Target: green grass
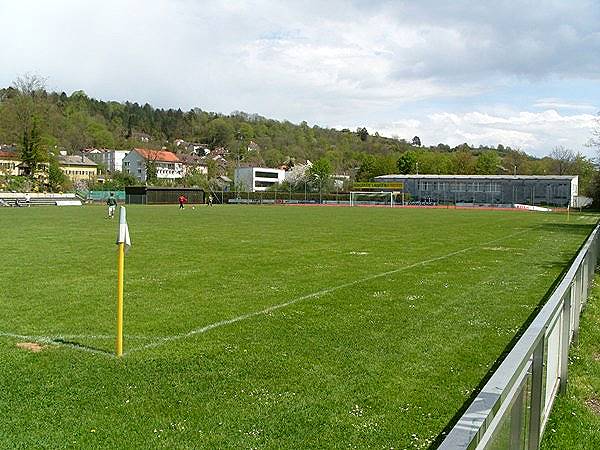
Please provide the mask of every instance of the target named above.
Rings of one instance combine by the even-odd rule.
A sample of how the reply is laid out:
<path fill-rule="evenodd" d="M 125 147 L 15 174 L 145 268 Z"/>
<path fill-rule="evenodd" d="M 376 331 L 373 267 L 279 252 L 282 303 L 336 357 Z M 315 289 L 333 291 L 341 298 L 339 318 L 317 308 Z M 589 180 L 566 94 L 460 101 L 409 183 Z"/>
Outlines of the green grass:
<path fill-rule="evenodd" d="M 596 450 L 600 447 L 600 286 L 596 276 L 595 284 L 580 322 L 580 335 L 578 345 L 573 347 L 570 352 L 569 373 L 567 394 L 558 396 L 547 424 L 541 449 L 576 449 Z"/>
<path fill-rule="evenodd" d="M 423 448 L 433 441 L 465 402 L 570 261 L 593 226 L 594 216 L 571 216 L 517 212 L 365 208 L 217 206 L 213 208 L 129 207 L 127 212 L 133 246 L 126 258 L 125 309 L 125 357 L 118 359 L 109 355 L 114 349 L 116 294 L 116 220 L 110 222 L 99 207 L 2 209 L 2 287 L 0 291 L 0 410 L 7 411 L 0 420 L 0 448 Z M 39 354 L 16 348 L 19 341 L 56 339 Z M 246 315 L 242 319 L 198 333 L 202 327 Z M 273 305 L 287 305 L 258 314 Z"/>

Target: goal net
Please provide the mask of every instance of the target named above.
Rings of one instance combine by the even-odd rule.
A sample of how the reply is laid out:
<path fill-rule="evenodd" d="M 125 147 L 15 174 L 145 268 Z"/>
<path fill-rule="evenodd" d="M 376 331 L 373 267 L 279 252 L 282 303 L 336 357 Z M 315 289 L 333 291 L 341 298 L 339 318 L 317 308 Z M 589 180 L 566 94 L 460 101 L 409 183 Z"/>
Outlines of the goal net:
<path fill-rule="evenodd" d="M 392 207 L 395 205 L 397 192 L 374 192 L 354 191 L 350 191 L 350 205 L 353 206 L 365 205 L 382 206 L 388 206 Z"/>

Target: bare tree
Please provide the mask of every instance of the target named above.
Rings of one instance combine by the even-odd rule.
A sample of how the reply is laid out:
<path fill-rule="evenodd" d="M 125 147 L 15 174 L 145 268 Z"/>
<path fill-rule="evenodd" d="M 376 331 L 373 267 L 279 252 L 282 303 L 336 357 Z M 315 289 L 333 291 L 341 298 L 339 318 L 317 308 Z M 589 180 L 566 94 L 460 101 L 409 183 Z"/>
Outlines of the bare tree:
<path fill-rule="evenodd" d="M 40 104 L 39 100 L 41 96 L 45 91 L 45 79 L 36 75 L 25 74 L 17 78 L 13 83 L 12 87 L 16 90 L 17 94 L 13 100 L 12 105 L 19 126 L 20 136 L 25 132 L 30 132 L 33 126 L 34 119 L 40 115 Z"/>
<path fill-rule="evenodd" d="M 13 83 L 12 87 L 22 94 L 33 98 L 45 92 L 46 83 L 47 79 L 39 76 L 27 73 L 18 77 Z"/>
<path fill-rule="evenodd" d="M 599 153 L 600 153 L 600 114 L 599 112 L 596 118 L 596 123 L 595 127 L 592 131 L 592 137 L 590 138 L 589 145 L 592 147 L 596 148 Z"/>
<path fill-rule="evenodd" d="M 569 171 L 573 164 L 575 160 L 575 156 L 574 152 L 570 149 L 566 148 L 562 146 L 556 146 L 550 154 L 550 157 L 554 160 L 553 165 L 553 169 L 556 174 L 560 175 L 564 175 Z"/>

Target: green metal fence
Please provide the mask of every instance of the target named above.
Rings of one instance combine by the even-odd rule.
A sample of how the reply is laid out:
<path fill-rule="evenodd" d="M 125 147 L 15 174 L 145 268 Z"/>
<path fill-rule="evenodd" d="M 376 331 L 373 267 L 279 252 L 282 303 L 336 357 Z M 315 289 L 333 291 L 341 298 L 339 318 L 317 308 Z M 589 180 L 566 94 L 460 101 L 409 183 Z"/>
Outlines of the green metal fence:
<path fill-rule="evenodd" d="M 87 196 L 86 194 L 86 199 L 90 201 L 96 201 L 100 202 L 105 201 L 109 197 L 111 192 L 114 193 L 115 198 L 120 201 L 125 201 L 125 191 L 104 191 L 94 190 L 92 191 L 88 191 Z"/>

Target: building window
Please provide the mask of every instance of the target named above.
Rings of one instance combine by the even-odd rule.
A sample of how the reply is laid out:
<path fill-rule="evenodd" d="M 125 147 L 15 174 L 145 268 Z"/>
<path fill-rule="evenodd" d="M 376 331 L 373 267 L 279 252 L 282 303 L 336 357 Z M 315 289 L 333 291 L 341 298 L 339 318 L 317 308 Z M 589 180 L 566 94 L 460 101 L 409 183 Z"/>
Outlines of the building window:
<path fill-rule="evenodd" d="M 419 184 L 419 190 L 424 191 L 432 190 L 433 184 L 432 182 L 426 181 L 420 181 Z"/>
<path fill-rule="evenodd" d="M 278 179 L 279 177 L 278 173 L 274 172 L 256 171 L 254 175 L 255 177 L 264 178 L 273 178 Z"/>
<path fill-rule="evenodd" d="M 276 181 L 255 181 L 255 187 L 269 187 L 274 185 L 275 183 L 276 185 Z"/>
<path fill-rule="evenodd" d="M 452 188 L 450 189 L 454 192 L 464 192 L 465 190 L 465 183 L 459 182 L 454 182 L 456 183 L 452 183 Z"/>

